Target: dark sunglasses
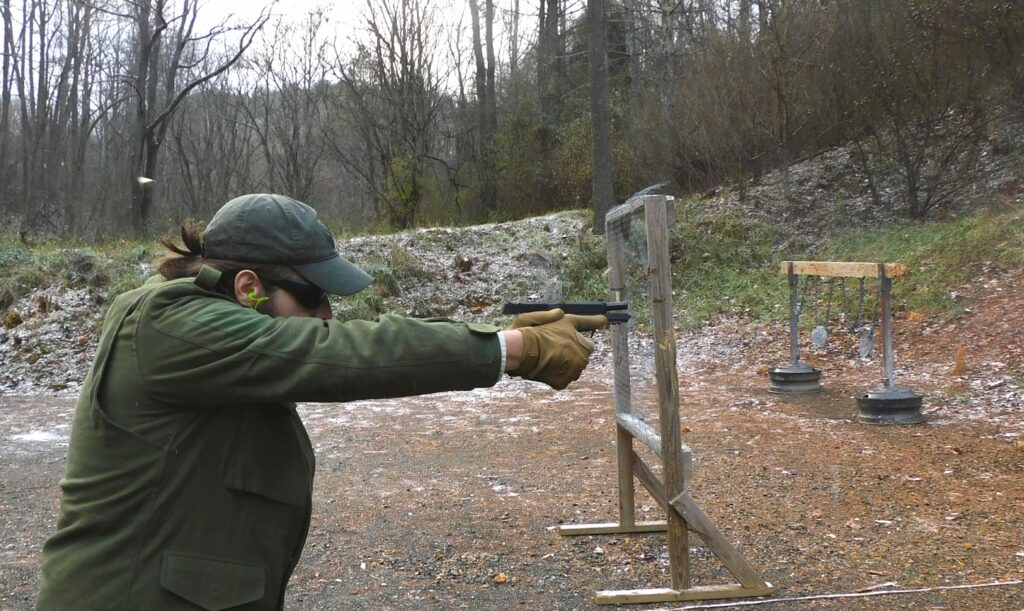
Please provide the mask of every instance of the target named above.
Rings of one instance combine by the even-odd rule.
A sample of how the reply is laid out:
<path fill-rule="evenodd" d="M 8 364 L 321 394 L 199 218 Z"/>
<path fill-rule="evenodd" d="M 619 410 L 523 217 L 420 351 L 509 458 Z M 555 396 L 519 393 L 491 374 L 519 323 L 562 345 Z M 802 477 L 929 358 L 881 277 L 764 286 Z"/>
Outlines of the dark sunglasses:
<path fill-rule="evenodd" d="M 327 298 L 327 291 L 313 284 L 304 281 L 284 280 L 278 280 L 273 282 L 265 282 L 265 284 L 269 284 L 283 289 L 293 296 L 298 303 L 307 309 L 314 310 L 320 307 Z"/>

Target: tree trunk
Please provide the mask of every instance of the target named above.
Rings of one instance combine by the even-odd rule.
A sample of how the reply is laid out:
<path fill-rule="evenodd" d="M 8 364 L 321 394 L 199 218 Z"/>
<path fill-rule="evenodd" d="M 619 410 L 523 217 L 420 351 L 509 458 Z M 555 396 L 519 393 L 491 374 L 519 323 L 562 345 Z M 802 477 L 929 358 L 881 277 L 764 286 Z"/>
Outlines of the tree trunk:
<path fill-rule="evenodd" d="M 675 79 L 675 52 L 676 46 L 675 37 L 675 13 L 679 10 L 680 4 L 674 0 L 660 0 L 659 14 L 661 57 L 662 63 L 662 76 L 666 85 L 670 85 Z"/>
<path fill-rule="evenodd" d="M 493 0 L 485 0 L 485 44 L 487 64 L 486 75 L 486 122 L 492 141 L 496 131 L 497 123 L 496 98 L 495 67 L 496 65 L 494 47 L 493 25 L 494 21 L 494 5 Z"/>
<path fill-rule="evenodd" d="M 587 9 L 590 40 L 592 140 L 592 151 L 593 155 L 592 178 L 593 233 L 603 236 L 605 228 L 605 215 L 614 202 L 614 174 L 610 140 L 611 125 L 609 83 L 607 55 L 607 25 L 606 0 L 588 0 Z"/>
<path fill-rule="evenodd" d="M 479 174 L 480 190 L 480 209 L 484 217 L 491 215 L 496 210 L 496 201 L 495 166 L 493 158 L 494 122 L 494 81 L 492 28 L 493 12 L 493 0 L 485 0 L 485 24 L 487 55 L 486 61 L 484 54 L 484 44 L 481 39 L 481 30 L 479 21 L 479 8 L 477 0 L 470 0 L 469 5 L 472 19 L 473 49 L 476 67 L 475 80 L 477 98 L 480 170 Z"/>
<path fill-rule="evenodd" d="M 139 234 L 144 233 L 148 227 L 153 201 L 153 190 L 151 184 L 143 184 L 139 177 L 152 178 L 156 173 L 158 156 L 160 145 L 154 138 L 146 138 L 139 150 L 129 177 L 132 197 L 131 214 L 132 229 Z"/>
<path fill-rule="evenodd" d="M 539 36 L 537 46 L 537 81 L 540 112 L 540 124 L 534 136 L 540 163 L 537 177 L 539 206 L 544 209 L 550 208 L 555 202 L 553 159 L 557 137 L 556 132 L 561 110 L 559 91 L 558 65 L 559 27 L 558 0 L 541 0 L 539 19 Z"/>
<path fill-rule="evenodd" d="M 740 0 L 739 6 L 738 23 L 738 35 L 740 42 L 744 49 L 750 44 L 752 39 L 751 26 L 751 4 L 752 0 Z"/>
<path fill-rule="evenodd" d="M 770 16 L 769 0 L 755 0 L 758 10 L 759 36 L 764 33 L 767 29 Z"/>
<path fill-rule="evenodd" d="M 538 42 L 537 61 L 539 95 L 541 111 L 545 123 L 545 127 L 552 128 L 556 122 L 558 113 L 558 94 L 557 90 L 558 82 L 557 57 L 559 32 L 558 27 L 558 0 L 541 0 L 539 38 Z"/>
<path fill-rule="evenodd" d="M 511 27 L 509 69 L 509 79 L 511 87 L 511 97 L 516 100 L 518 74 L 519 52 L 519 20 L 520 0 L 514 0 L 512 13 L 511 15 L 512 23 Z"/>
<path fill-rule="evenodd" d="M 4 218 L 8 218 L 11 195 L 11 178 L 8 169 L 8 162 L 10 150 L 10 110 L 11 100 L 12 58 L 14 54 L 13 23 L 13 17 L 11 11 L 10 0 L 2 0 L 0 15 L 3 31 L 2 68 L 0 75 L 0 186 L 0 213 Z"/>

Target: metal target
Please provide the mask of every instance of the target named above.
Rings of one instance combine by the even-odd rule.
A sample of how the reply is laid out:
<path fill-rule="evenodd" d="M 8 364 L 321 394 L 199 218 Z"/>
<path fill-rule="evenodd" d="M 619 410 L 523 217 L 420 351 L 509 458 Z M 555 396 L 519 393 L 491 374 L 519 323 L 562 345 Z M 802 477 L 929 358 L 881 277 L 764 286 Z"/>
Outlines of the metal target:
<path fill-rule="evenodd" d="M 811 334 L 811 341 L 815 348 L 822 348 L 827 344 L 828 336 L 828 329 L 823 325 L 817 325 L 813 330 Z"/>
<path fill-rule="evenodd" d="M 874 343 L 874 325 L 862 327 L 859 331 L 859 349 L 858 351 L 861 358 L 867 358 L 872 354 Z"/>

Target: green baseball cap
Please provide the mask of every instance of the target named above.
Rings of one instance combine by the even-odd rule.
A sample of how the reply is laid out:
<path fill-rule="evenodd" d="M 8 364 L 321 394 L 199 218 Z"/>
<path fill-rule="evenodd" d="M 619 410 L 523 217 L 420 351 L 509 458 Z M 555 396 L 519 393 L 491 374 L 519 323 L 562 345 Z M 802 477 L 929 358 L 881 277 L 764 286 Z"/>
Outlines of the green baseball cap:
<path fill-rule="evenodd" d="M 248 194 L 233 199 L 220 208 L 205 229 L 203 251 L 206 258 L 256 263 L 283 265 L 291 267 L 309 281 L 327 291 L 339 295 L 351 295 L 367 287 L 373 278 L 338 254 L 331 231 L 318 219 L 316 211 L 308 205 L 285 196 L 273 194 Z"/>

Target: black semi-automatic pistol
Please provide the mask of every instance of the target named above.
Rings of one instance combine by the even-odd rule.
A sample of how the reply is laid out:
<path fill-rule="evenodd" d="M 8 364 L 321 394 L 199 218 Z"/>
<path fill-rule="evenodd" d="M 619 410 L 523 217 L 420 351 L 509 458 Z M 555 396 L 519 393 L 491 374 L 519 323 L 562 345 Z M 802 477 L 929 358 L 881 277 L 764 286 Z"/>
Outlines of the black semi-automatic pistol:
<path fill-rule="evenodd" d="M 628 303 L 624 301 L 609 302 L 603 301 L 579 301 L 575 302 L 554 303 L 534 302 L 509 302 L 504 305 L 502 313 L 514 315 L 530 312 L 560 309 L 567 314 L 582 315 L 604 315 L 608 320 L 609 324 L 621 324 L 629 321 Z"/>

